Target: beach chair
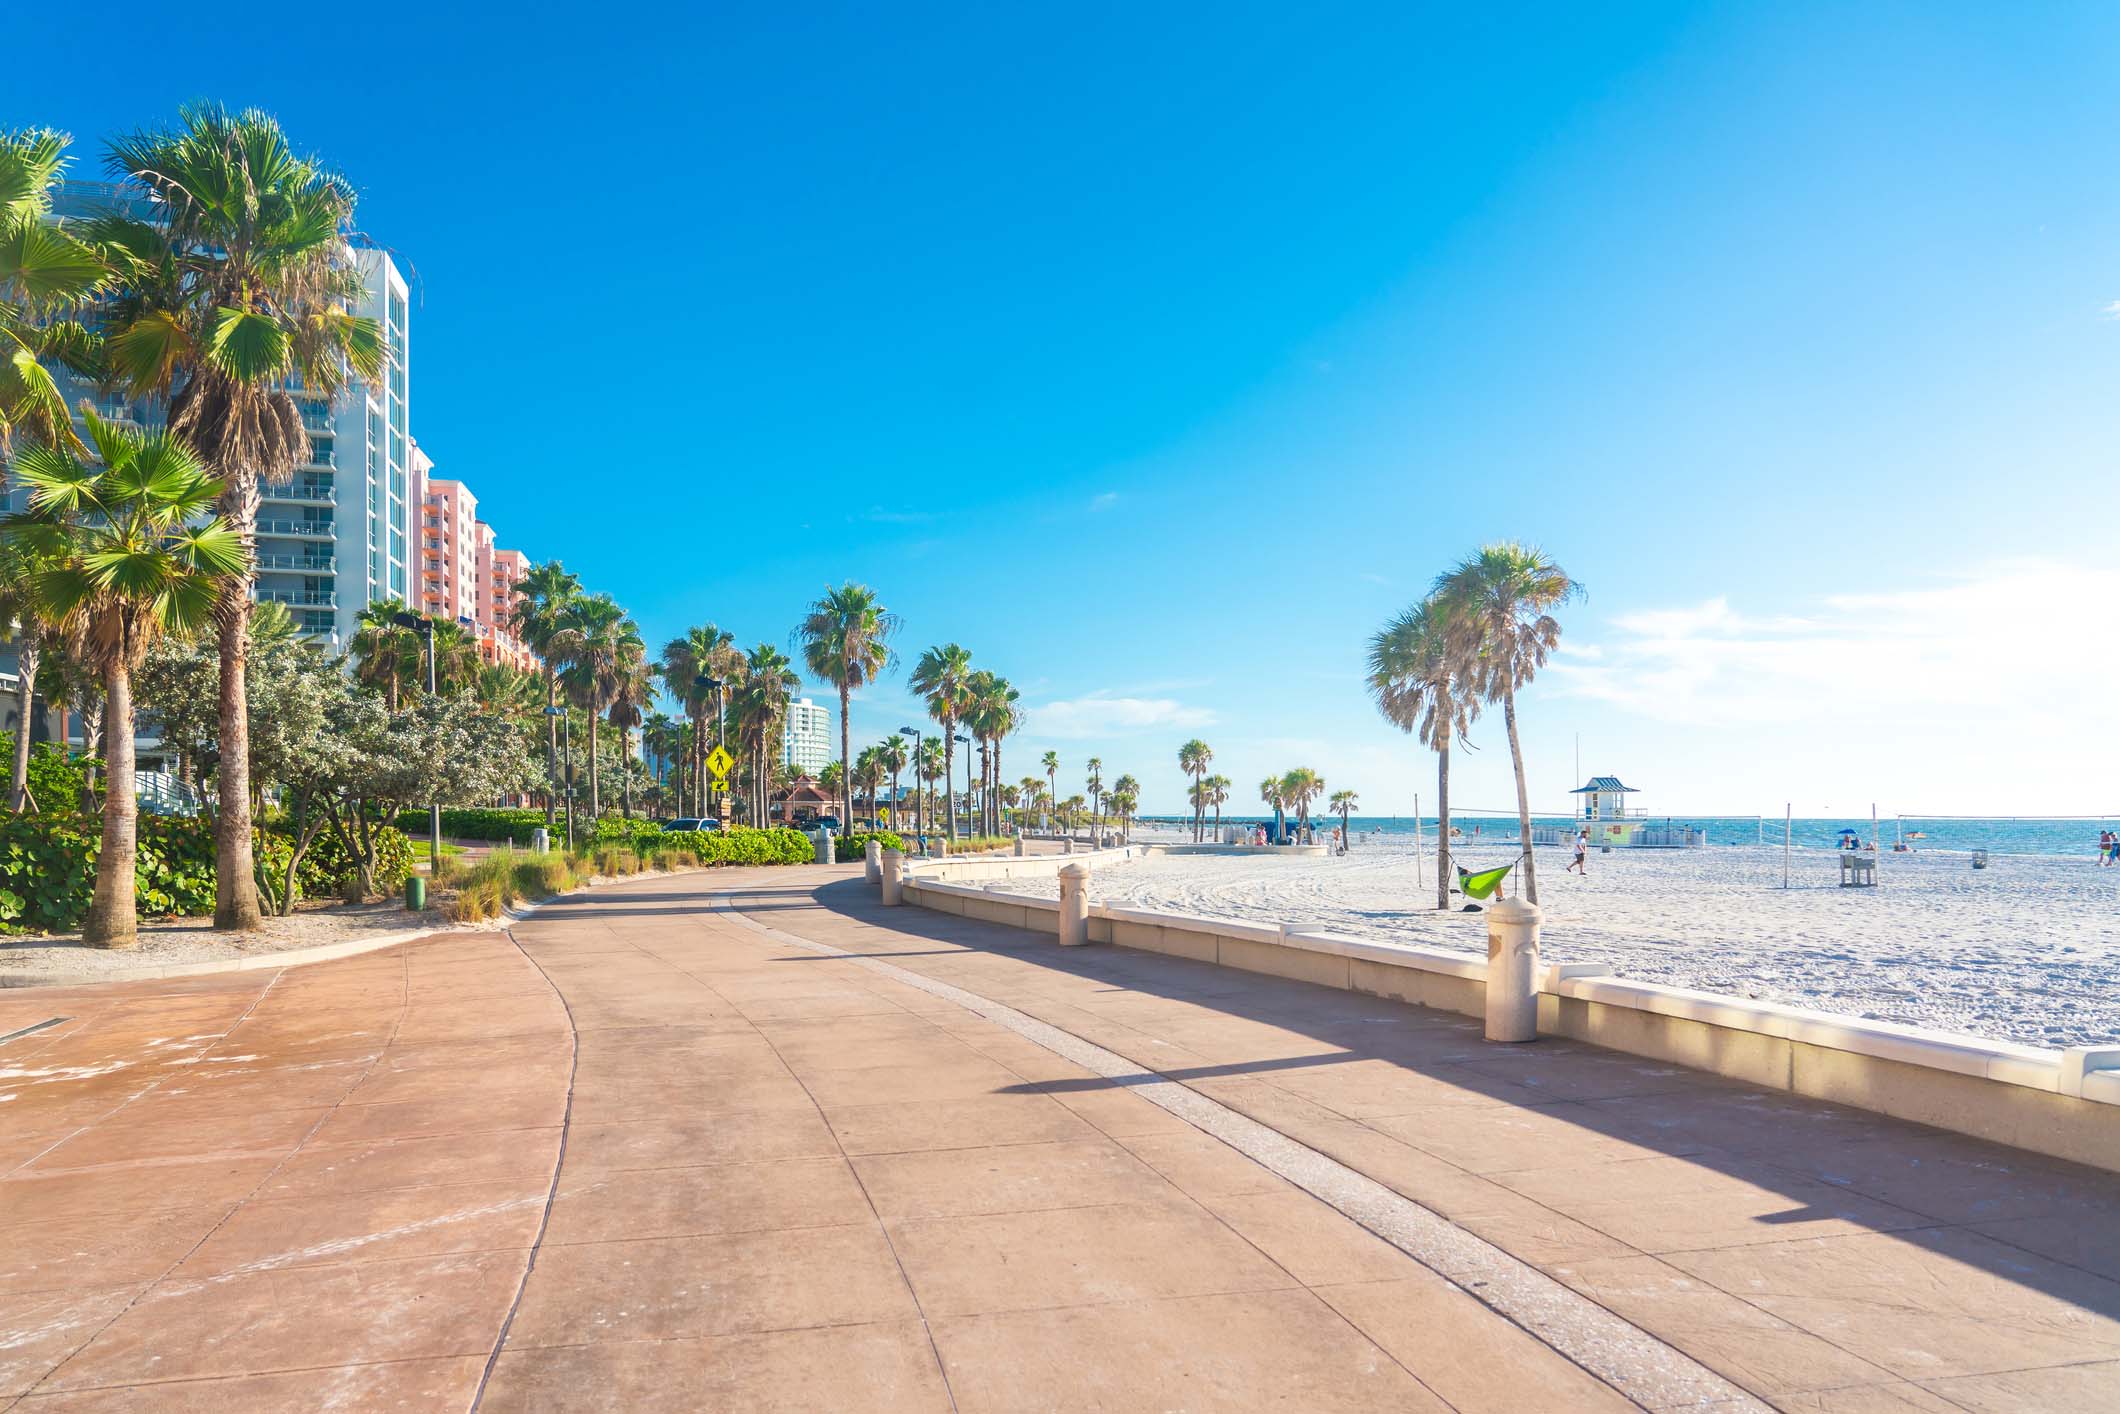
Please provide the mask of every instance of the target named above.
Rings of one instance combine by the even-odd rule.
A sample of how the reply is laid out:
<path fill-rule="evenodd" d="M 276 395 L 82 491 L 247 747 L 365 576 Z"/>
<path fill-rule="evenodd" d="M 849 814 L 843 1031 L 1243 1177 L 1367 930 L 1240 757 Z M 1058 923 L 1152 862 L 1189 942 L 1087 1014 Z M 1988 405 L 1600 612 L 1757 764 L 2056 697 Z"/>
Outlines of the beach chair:
<path fill-rule="evenodd" d="M 1459 891 L 1469 899 L 1486 900 L 1494 897 L 1508 873 L 1512 870 L 1516 861 L 1495 868 L 1476 872 L 1469 871 L 1461 865 L 1456 866 L 1459 882 Z"/>

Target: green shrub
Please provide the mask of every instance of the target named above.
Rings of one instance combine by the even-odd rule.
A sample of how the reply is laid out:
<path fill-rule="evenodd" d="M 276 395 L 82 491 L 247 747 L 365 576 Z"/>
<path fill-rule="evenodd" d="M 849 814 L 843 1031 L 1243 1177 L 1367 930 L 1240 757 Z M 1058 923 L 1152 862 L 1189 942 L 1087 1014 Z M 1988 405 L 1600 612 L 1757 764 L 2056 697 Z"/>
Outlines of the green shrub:
<path fill-rule="evenodd" d="M 526 846 L 531 842 L 532 831 L 545 825 L 544 811 L 528 809 L 450 808 L 441 811 L 442 834 L 447 838 L 509 843 Z M 397 821 L 398 828 L 410 834 L 425 834 L 430 826 L 428 810 L 422 808 L 402 810 Z"/>
<path fill-rule="evenodd" d="M 837 837 L 835 844 L 835 857 L 840 863 L 859 862 L 865 859 L 865 843 L 873 838 L 884 849 L 894 849 L 905 852 L 905 841 L 897 834 L 886 830 L 854 833 Z"/>
<path fill-rule="evenodd" d="M 305 897 L 341 896 L 348 881 L 358 876 L 358 863 L 343 847 L 335 830 L 327 828 L 318 833 L 297 870 L 299 890 Z M 402 830 L 385 825 L 373 826 L 376 848 L 376 864 L 373 881 L 377 891 L 387 894 L 398 892 L 415 869 L 411 842 Z"/>
<path fill-rule="evenodd" d="M 660 850 L 683 849 L 708 865 L 750 866 L 803 864 L 814 861 L 815 849 L 808 836 L 797 830 L 781 827 L 762 830 L 745 827 L 723 831 L 699 831 L 665 832 L 652 842 Z"/>
<path fill-rule="evenodd" d="M 597 821 L 588 841 L 595 844 L 614 843 L 631 844 L 662 835 L 664 831 L 659 822 L 650 819 L 607 816 Z"/>
<path fill-rule="evenodd" d="M 101 821 L 86 817 L 24 815 L 0 817 L 0 929 L 65 932 L 78 928 L 90 905 L 101 844 Z M 137 906 L 143 916 L 210 915 L 214 904 L 214 853 L 210 826 L 195 818 L 141 816 L 138 822 L 135 879 Z"/>
<path fill-rule="evenodd" d="M 72 815 L 80 809 L 86 777 L 77 757 L 55 743 L 40 742 L 32 744 L 29 761 L 28 785 L 38 813 L 50 815 Z M 0 770 L 11 775 L 14 759 L 15 741 L 12 733 L 0 730 Z"/>

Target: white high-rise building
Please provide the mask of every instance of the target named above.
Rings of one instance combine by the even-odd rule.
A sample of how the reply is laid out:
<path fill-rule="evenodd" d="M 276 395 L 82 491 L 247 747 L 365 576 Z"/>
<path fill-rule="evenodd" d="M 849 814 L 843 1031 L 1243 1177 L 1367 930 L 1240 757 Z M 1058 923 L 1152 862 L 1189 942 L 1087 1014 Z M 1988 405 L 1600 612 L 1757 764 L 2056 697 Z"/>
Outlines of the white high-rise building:
<path fill-rule="evenodd" d="M 837 756 L 833 738 L 832 713 L 830 708 L 803 697 L 790 705 L 783 734 L 783 760 L 798 770 L 814 778 Z"/>
<path fill-rule="evenodd" d="M 407 284 L 387 254 L 374 248 L 350 251 L 362 278 L 363 299 L 357 312 L 378 322 L 385 344 L 382 374 L 375 383 L 352 382 L 333 407 L 308 389 L 295 390 L 312 443 L 312 460 L 288 484 L 263 486 L 259 517 L 257 598 L 287 604 L 305 633 L 334 640 L 340 650 L 350 647 L 360 610 L 380 599 L 418 600 L 409 583 L 408 554 L 416 508 L 409 490 L 412 449 L 409 432 L 409 305 Z"/>

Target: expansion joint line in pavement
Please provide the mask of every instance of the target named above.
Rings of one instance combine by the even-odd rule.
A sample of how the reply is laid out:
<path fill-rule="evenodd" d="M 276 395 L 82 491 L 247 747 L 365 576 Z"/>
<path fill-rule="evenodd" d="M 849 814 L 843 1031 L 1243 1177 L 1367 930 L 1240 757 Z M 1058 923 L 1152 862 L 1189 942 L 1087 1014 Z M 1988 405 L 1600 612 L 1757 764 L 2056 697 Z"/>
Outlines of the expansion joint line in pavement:
<path fill-rule="evenodd" d="M 572 1106 L 579 1068 L 580 1036 L 567 997 L 537 960 L 516 938 L 512 929 L 502 929 L 502 933 L 537 971 L 559 1000 L 567 1020 L 570 1055 L 566 1097 L 561 1120 L 558 1148 L 540 1216 L 538 1228 L 526 1258 L 524 1270 L 496 1335 L 469 1407 L 473 1414 L 481 1408 L 491 1379 L 523 1300 L 548 1231 L 571 1131 Z"/>
<path fill-rule="evenodd" d="M 1632 1400 L 1654 1408 L 1708 1406 L 1731 1410 L 1765 1410 L 1765 1404 L 1680 1351 L 1512 1255 L 1379 1182 L 1160 1073 L 1019 1010 L 872 956 L 854 953 L 759 922 L 744 912 L 738 896 L 721 893 L 713 901 L 720 912 L 754 932 L 815 953 L 836 957 L 966 1009 L 1120 1086 L 1242 1153 L 1371 1231 Z"/>

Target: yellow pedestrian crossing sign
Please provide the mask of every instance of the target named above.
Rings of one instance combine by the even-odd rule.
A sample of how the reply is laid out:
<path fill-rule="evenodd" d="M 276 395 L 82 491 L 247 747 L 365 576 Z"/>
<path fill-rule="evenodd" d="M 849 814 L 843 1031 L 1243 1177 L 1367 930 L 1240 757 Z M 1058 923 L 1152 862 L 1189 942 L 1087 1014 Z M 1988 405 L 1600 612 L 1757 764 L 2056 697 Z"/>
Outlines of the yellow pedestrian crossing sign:
<path fill-rule="evenodd" d="M 705 764 L 717 782 L 725 780 L 729 770 L 734 763 L 734 757 L 718 744 L 707 756 Z"/>

